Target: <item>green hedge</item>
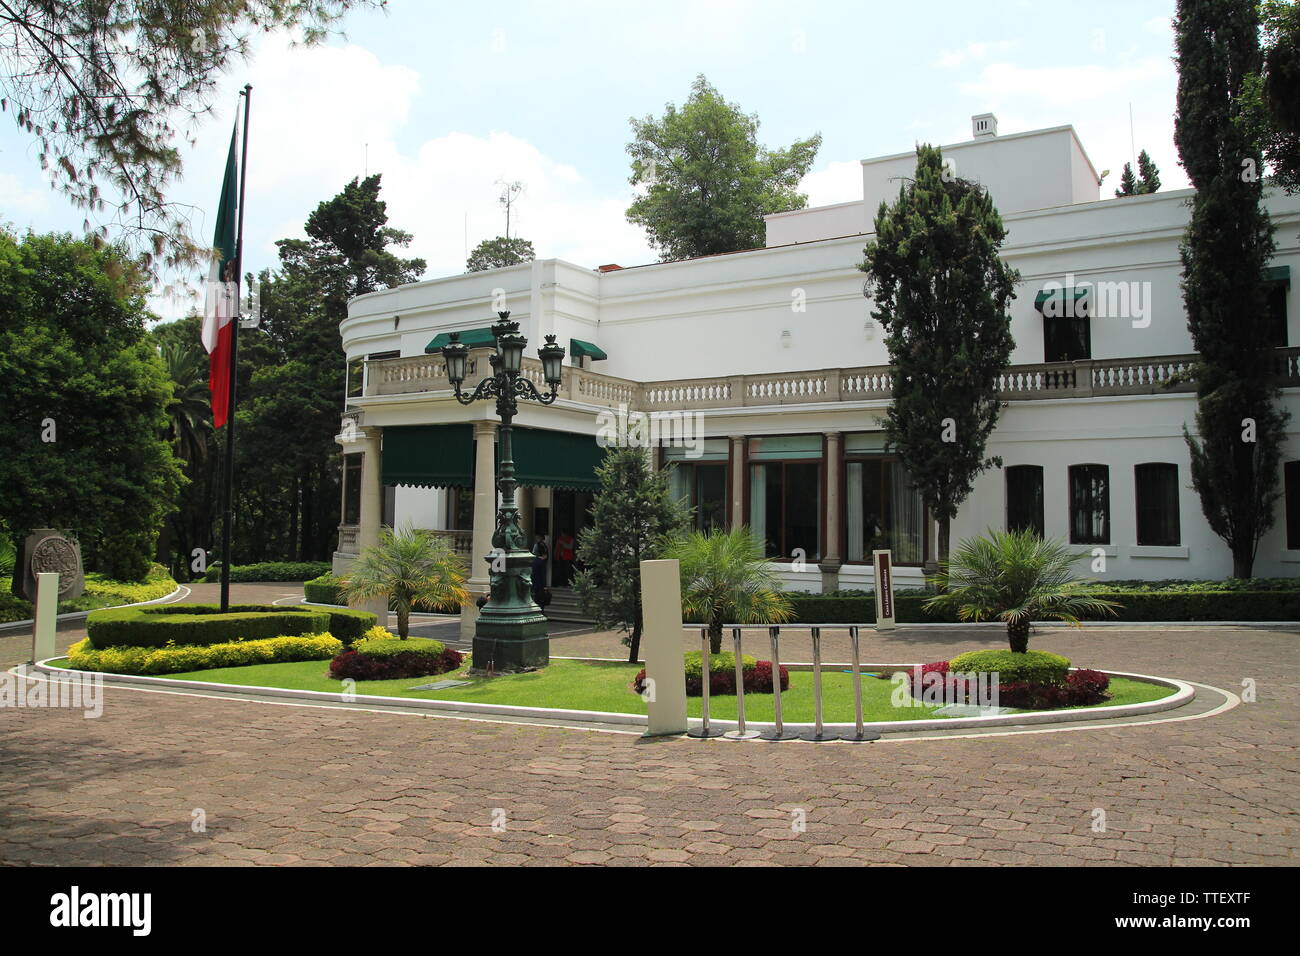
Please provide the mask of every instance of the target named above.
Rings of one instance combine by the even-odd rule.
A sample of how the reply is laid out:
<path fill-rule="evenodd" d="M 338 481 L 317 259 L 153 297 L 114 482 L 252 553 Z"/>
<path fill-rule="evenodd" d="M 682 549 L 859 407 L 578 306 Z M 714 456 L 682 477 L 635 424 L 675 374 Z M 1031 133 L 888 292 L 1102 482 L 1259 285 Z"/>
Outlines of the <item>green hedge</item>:
<path fill-rule="evenodd" d="M 352 649 L 362 654 L 377 657 L 390 657 L 405 653 L 417 653 L 435 656 L 441 655 L 445 649 L 445 644 L 435 639 L 411 637 L 405 640 L 399 638 L 383 639 L 368 639 L 355 644 Z"/>
<path fill-rule="evenodd" d="M 1119 603 L 1115 616 L 1097 615 L 1098 620 L 1141 622 L 1146 621 L 1300 621 L 1300 590 L 1273 589 L 1256 591 L 1234 590 L 1216 592 L 1207 590 L 1163 591 L 1089 590 L 1089 595 Z M 801 624 L 846 623 L 866 624 L 875 622 L 875 597 L 850 594 L 819 595 L 789 592 L 794 614 L 793 621 Z M 958 623 L 955 611 L 933 611 L 923 608 L 927 595 L 922 591 L 904 591 L 895 594 L 895 619 L 900 623 Z"/>
<path fill-rule="evenodd" d="M 721 652 L 716 654 L 710 653 L 710 673 L 715 674 L 722 671 L 726 671 L 734 674 L 735 664 L 735 657 L 733 652 Z M 702 678 L 702 651 L 685 652 L 684 659 L 685 675 L 688 681 L 692 679 L 698 680 Z M 756 665 L 756 658 L 742 654 L 742 671 L 752 670 Z"/>
<path fill-rule="evenodd" d="M 340 605 L 346 604 L 342 597 L 340 590 L 340 579 L 331 572 L 327 572 L 303 584 L 306 601 L 317 604 Z"/>
<path fill-rule="evenodd" d="M 122 674 L 152 675 L 245 665 L 331 659 L 342 651 L 343 644 L 329 634 L 308 634 L 264 639 L 221 643 L 205 646 L 143 647 L 114 647 L 95 649 L 88 638 L 73 645 L 69 650 L 69 665 L 75 669 Z"/>
<path fill-rule="evenodd" d="M 88 572 L 85 576 L 85 591 L 80 597 L 59 602 L 57 611 L 61 614 L 156 600 L 168 596 L 177 590 L 177 584 L 164 566 L 154 563 L 143 582 L 113 580 L 100 573 Z M 13 594 L 11 580 L 0 573 L 0 623 L 32 619 L 33 607 L 31 603 Z"/>
<path fill-rule="evenodd" d="M 290 582 L 305 581 L 331 571 L 331 564 L 327 562 L 265 562 L 243 566 L 236 565 L 231 568 L 229 581 L 239 583 L 262 582 Z M 221 563 L 217 562 L 207 568 L 203 581 L 210 583 L 220 581 Z"/>
<path fill-rule="evenodd" d="M 319 609 L 302 606 L 232 605 L 228 613 L 221 613 L 218 605 L 188 604 L 170 604 L 150 607 L 107 609 L 93 612 L 87 619 L 87 635 L 94 647 L 162 647 L 169 644 L 203 646 L 228 641 L 248 640 L 326 632 L 348 645 L 376 623 L 375 614 L 349 609 Z"/>
<path fill-rule="evenodd" d="M 1066 679 L 1071 661 L 1066 657 L 1048 652 L 1034 650 L 1018 653 L 1007 650 L 982 650 L 964 653 L 953 658 L 949 663 L 949 673 L 997 673 L 1000 683 L 1007 684 L 1021 682 L 1051 684 L 1059 684 Z"/>

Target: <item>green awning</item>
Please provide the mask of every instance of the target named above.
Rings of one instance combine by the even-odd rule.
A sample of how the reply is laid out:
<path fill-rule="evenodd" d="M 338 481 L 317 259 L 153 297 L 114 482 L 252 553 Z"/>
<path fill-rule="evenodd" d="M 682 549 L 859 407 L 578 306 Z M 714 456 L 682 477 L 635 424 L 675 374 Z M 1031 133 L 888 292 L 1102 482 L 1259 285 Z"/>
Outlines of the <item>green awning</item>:
<path fill-rule="evenodd" d="M 582 340 L 574 339 L 570 339 L 570 343 L 569 354 L 574 360 L 582 357 L 590 357 L 593 361 L 606 360 L 608 357 L 606 353 L 596 345 Z"/>
<path fill-rule="evenodd" d="M 473 487 L 474 455 L 473 427 L 469 424 L 446 424 L 442 425 L 392 426 L 384 428 L 381 472 L 383 484 L 423 487 Z"/>
<path fill-rule="evenodd" d="M 594 470 L 603 460 L 605 450 L 599 446 L 594 436 L 538 429 L 516 427 L 512 431 L 512 448 L 518 482 L 522 485 L 593 491 L 598 490 L 600 484 Z"/>
<path fill-rule="evenodd" d="M 459 341 L 470 348 L 495 347 L 495 340 L 490 327 L 459 331 Z M 450 333 L 444 332 L 437 335 L 424 349 L 425 353 L 439 353 L 442 348 L 450 343 Z"/>
<path fill-rule="evenodd" d="M 1263 273 L 1263 280 L 1267 283 L 1283 283 L 1289 287 L 1290 283 L 1290 268 L 1287 264 L 1280 266 L 1275 266 L 1266 268 Z"/>
<path fill-rule="evenodd" d="M 1054 311 L 1059 315 L 1065 312 L 1063 308 L 1067 299 L 1067 293 L 1072 293 L 1072 298 L 1076 303 L 1088 296 L 1091 291 L 1091 286 L 1080 287 L 1076 286 L 1068 289 L 1063 287 L 1044 289 L 1038 292 L 1035 299 L 1035 307 L 1039 312 L 1044 312 L 1046 303 L 1053 301 L 1057 302 L 1057 307 Z"/>

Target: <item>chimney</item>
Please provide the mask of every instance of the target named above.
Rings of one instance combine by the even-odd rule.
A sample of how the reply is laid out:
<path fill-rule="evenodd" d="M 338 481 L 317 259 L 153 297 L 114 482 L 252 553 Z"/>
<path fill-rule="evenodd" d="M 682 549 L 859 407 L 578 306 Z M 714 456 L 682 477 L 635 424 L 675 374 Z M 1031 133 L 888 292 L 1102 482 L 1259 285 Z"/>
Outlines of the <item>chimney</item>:
<path fill-rule="evenodd" d="M 617 264 L 605 264 L 597 267 L 597 271 L 603 274 L 604 273 L 621 270 L 623 267 Z"/>
<path fill-rule="evenodd" d="M 977 139 L 997 136 L 997 119 L 993 113 L 985 113 L 972 116 L 972 129 L 973 137 Z"/>

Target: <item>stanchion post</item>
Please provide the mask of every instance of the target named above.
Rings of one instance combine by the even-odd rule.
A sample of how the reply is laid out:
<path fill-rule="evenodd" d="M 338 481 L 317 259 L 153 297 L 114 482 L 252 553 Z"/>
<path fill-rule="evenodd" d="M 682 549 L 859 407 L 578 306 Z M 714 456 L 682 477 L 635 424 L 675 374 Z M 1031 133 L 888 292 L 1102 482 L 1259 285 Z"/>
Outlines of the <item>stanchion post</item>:
<path fill-rule="evenodd" d="M 33 654 L 32 663 L 55 657 L 55 640 L 57 628 L 57 605 L 60 577 L 57 572 L 39 572 L 37 576 L 37 591 L 34 612 L 33 635 Z"/>
<path fill-rule="evenodd" d="M 850 742 L 869 742 L 881 738 L 879 733 L 868 731 L 864 729 L 859 638 L 859 628 L 855 625 L 850 625 L 849 632 L 851 647 L 852 677 L 854 688 L 855 712 L 855 733 L 841 735 L 841 739 Z"/>
<path fill-rule="evenodd" d="M 779 626 L 769 626 L 769 631 L 771 650 L 771 667 L 773 690 L 774 716 L 774 729 L 760 734 L 762 739 L 770 741 L 784 741 L 798 739 L 799 735 L 792 731 L 785 731 L 783 724 L 779 648 Z"/>
<path fill-rule="evenodd" d="M 813 686 L 815 721 L 814 729 L 800 734 L 800 739 L 813 742 L 822 742 L 838 740 L 840 735 L 832 733 L 825 733 L 823 725 L 823 705 L 821 653 L 821 628 L 814 625 L 811 629 L 811 634 L 813 657 Z"/>
<path fill-rule="evenodd" d="M 702 724 L 699 729 L 687 731 L 687 736 L 701 739 L 712 738 L 722 736 L 723 732 L 710 726 L 711 652 L 709 637 L 707 628 L 701 628 L 701 670 Z"/>
<path fill-rule="evenodd" d="M 744 706 L 744 698 L 745 694 L 742 646 L 742 628 L 733 626 L 732 631 L 734 650 L 737 714 L 737 729 L 723 734 L 723 738 L 729 740 L 751 740 L 760 737 L 759 731 L 747 730 Z"/>

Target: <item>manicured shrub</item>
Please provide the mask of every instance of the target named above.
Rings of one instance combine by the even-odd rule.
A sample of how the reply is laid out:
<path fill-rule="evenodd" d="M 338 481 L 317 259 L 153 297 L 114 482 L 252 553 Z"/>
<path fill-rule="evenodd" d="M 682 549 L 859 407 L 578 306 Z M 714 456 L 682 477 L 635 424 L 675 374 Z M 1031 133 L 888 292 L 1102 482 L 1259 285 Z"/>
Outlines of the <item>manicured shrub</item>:
<path fill-rule="evenodd" d="M 329 620 L 329 632 L 348 646 L 358 640 L 370 629 L 376 625 L 377 617 L 374 613 L 350 608 L 330 608 L 328 609 L 313 609 L 327 613 Z"/>
<path fill-rule="evenodd" d="M 1000 706 L 1022 709 L 1050 709 L 1063 707 L 1086 706 L 1102 703 L 1108 698 L 1107 690 L 1109 682 L 1109 676 L 1090 670 L 1078 670 L 1070 673 L 1062 684 L 1022 683 L 1000 684 L 998 698 Z"/>
<path fill-rule="evenodd" d="M 1081 669 L 1067 672 L 1063 679 L 1046 681 L 1021 679 L 1008 680 L 1001 671 L 996 691 L 998 706 L 1022 709 L 1050 709 L 1060 707 L 1087 706 L 1101 703 L 1108 699 L 1109 676 L 1094 670 Z M 964 673 L 986 673 L 990 671 L 976 655 L 1013 653 L 1009 651 L 980 651 L 958 656 L 951 661 L 934 662 L 922 665 L 919 673 L 914 669 L 898 672 L 907 675 L 909 694 L 921 701 L 926 693 L 938 696 L 940 687 L 930 680 L 925 676 L 934 673 L 942 676 L 942 701 L 953 703 L 975 702 L 977 682 L 955 676 Z M 964 657 L 975 659 L 975 666 L 958 666 Z M 1031 651 L 1027 653 L 1066 660 L 1045 652 Z M 882 679 L 892 679 L 892 674 L 880 673 Z M 1054 672 L 1055 664 L 1045 672 Z"/>
<path fill-rule="evenodd" d="M 232 566 L 229 578 L 231 582 L 247 583 L 252 582 L 297 582 L 315 578 L 330 571 L 332 566 L 327 562 L 264 562 L 250 565 Z M 203 580 L 210 583 L 221 580 L 221 562 L 216 562 L 208 567 Z"/>
<path fill-rule="evenodd" d="M 212 644 L 207 646 L 185 645 L 158 647 L 119 647 L 95 648 L 88 637 L 69 648 L 69 663 L 74 669 L 133 675 L 153 675 L 246 665 L 331 659 L 342 650 L 342 644 L 327 632 Z"/>
<path fill-rule="evenodd" d="M 300 606 L 233 605 L 228 613 L 221 613 L 218 605 L 188 604 L 168 604 L 155 606 L 107 609 L 92 612 L 87 619 L 87 634 L 92 646 L 101 649 L 111 647 L 161 647 L 167 645 L 209 645 L 228 641 L 262 639 L 291 635 L 330 632 L 332 615 L 328 611 Z"/>
<path fill-rule="evenodd" d="M 340 590 L 340 579 L 331 572 L 327 572 L 311 580 L 305 581 L 303 585 L 306 599 L 310 603 L 346 606 L 346 602 L 342 597 Z"/>
<path fill-rule="evenodd" d="M 959 655 L 949 662 L 948 671 L 962 673 L 997 673 L 1001 685 L 1018 682 L 1051 684 L 1059 684 L 1064 681 L 1070 666 L 1070 659 L 1049 652 L 1034 650 L 1018 653 L 1007 650 L 972 651 Z"/>
<path fill-rule="evenodd" d="M 710 695 L 734 696 L 736 691 L 734 654 L 725 652 L 710 655 Z M 771 665 L 770 661 L 759 661 L 748 655 L 742 655 L 742 668 L 746 693 L 773 693 Z M 688 696 L 702 696 L 703 688 L 702 653 L 698 651 L 685 654 L 686 692 Z M 645 689 L 646 672 L 643 668 L 636 676 L 633 683 L 633 690 L 640 695 Z M 781 672 L 781 687 L 784 692 L 789 688 L 789 670 L 782 665 Z"/>
<path fill-rule="evenodd" d="M 330 676 L 336 679 L 371 680 L 401 679 L 437 675 L 459 668 L 464 660 L 457 650 L 446 648 L 440 641 L 417 638 L 402 639 L 368 635 L 366 639 L 358 642 L 350 649 L 336 656 L 331 662 Z M 372 628 L 377 631 L 387 634 L 383 628 Z"/>

